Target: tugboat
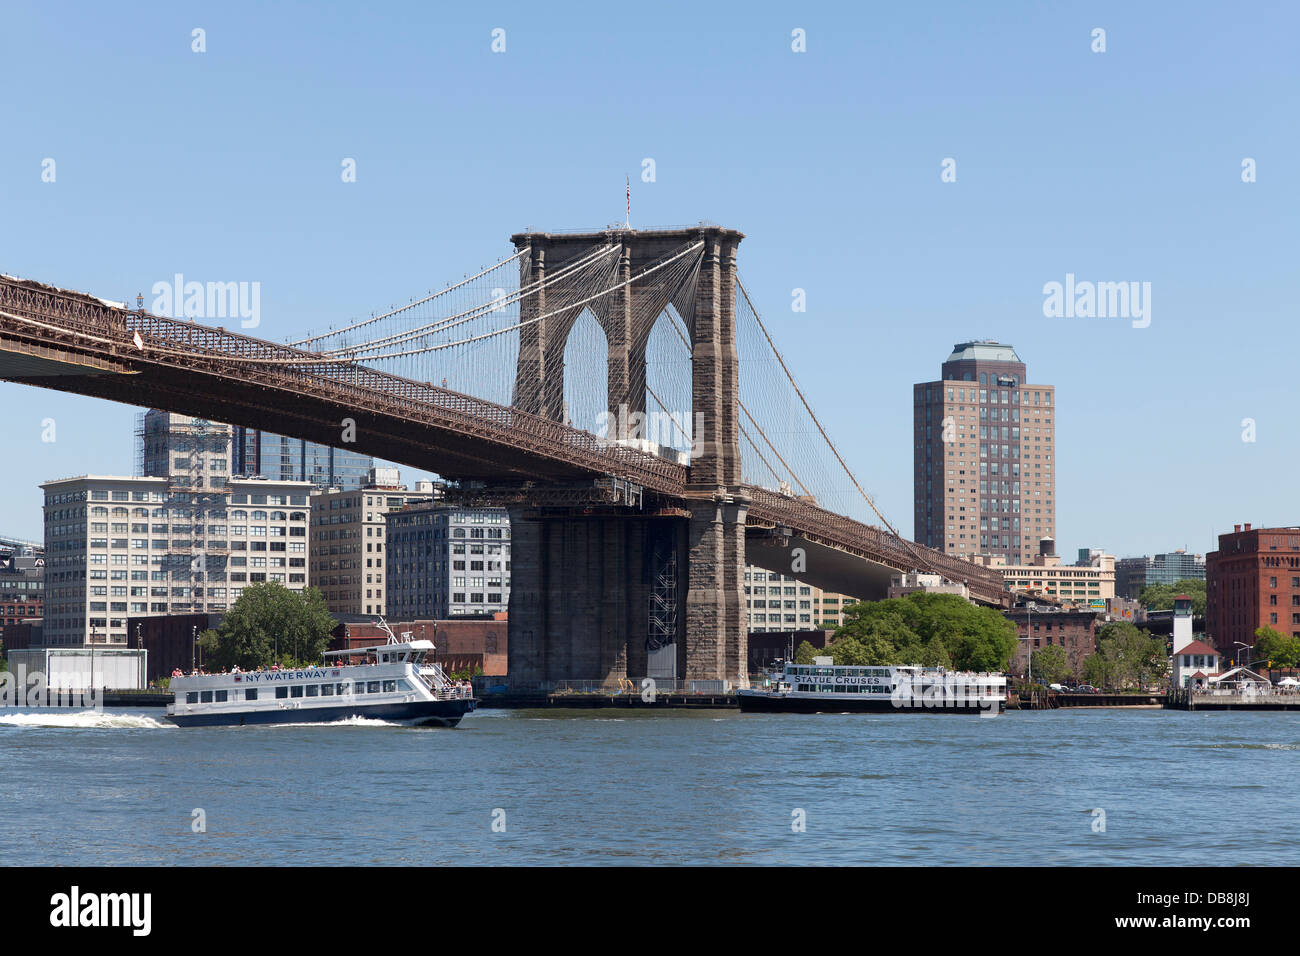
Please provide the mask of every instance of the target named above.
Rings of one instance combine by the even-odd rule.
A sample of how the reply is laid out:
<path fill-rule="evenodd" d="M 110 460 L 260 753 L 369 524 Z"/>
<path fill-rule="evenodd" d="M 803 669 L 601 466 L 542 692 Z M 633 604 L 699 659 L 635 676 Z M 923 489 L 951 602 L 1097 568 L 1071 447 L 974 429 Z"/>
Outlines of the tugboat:
<path fill-rule="evenodd" d="M 326 663 L 301 669 L 281 669 L 174 677 L 170 682 L 175 701 L 167 707 L 166 718 L 181 727 L 200 726 L 326 722 L 362 717 L 420 725 L 454 727 L 477 707 L 470 688 L 450 682 L 440 666 L 425 659 L 435 648 L 429 640 L 412 640 L 408 631 L 400 641 L 382 618 L 379 623 L 389 637 L 385 644 L 325 653 Z"/>
<path fill-rule="evenodd" d="M 830 713 L 856 712 L 875 713 L 910 712 L 974 714 L 993 717 L 1004 712 L 1006 699 L 1005 675 L 962 672 L 916 666 L 836 666 L 831 657 L 816 657 L 810 666 L 777 660 L 763 686 L 737 690 L 741 712 Z"/>

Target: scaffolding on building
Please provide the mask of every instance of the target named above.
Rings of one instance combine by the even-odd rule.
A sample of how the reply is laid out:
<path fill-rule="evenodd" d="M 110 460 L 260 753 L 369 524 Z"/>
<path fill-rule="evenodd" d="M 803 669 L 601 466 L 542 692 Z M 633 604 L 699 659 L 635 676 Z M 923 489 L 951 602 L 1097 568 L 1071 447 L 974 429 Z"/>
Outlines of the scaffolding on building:
<path fill-rule="evenodd" d="M 228 536 L 209 537 L 212 521 L 219 517 L 224 527 L 231 490 L 228 483 L 232 432 L 231 426 L 154 410 L 137 416 L 137 471 L 140 475 L 167 478 L 168 541 L 165 556 L 169 592 L 178 580 L 186 581 L 188 600 L 174 601 L 175 593 L 168 593 L 169 611 L 203 611 L 208 605 L 206 583 L 210 574 L 225 572 L 224 552 L 229 549 Z"/>

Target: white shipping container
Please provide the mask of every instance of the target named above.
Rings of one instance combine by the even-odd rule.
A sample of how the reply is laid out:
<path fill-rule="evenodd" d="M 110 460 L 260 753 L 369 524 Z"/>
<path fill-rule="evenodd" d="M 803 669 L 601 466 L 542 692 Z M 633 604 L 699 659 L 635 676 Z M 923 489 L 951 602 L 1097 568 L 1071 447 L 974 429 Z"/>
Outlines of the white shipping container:
<path fill-rule="evenodd" d="M 95 687 L 111 690 L 143 690 L 142 677 L 147 671 L 147 651 L 130 649 L 45 648 L 8 651 L 6 655 L 10 670 L 16 673 L 23 667 L 29 676 L 36 672 L 45 673 L 47 686 L 54 690 L 82 690 Z"/>

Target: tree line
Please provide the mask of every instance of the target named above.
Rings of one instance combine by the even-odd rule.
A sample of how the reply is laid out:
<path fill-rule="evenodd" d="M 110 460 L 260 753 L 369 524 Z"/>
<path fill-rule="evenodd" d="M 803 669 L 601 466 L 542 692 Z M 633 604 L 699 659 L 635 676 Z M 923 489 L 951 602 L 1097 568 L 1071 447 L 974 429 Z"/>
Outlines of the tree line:
<path fill-rule="evenodd" d="M 815 648 L 806 640 L 796 650 L 795 663 L 810 664 L 815 656 L 829 656 L 837 666 L 896 666 L 914 664 L 968 671 L 1007 672 L 1019 640 L 1015 624 L 995 609 L 977 606 L 956 595 L 915 592 L 904 597 L 853 604 L 845 610 L 845 619 L 824 649 Z M 1170 671 L 1165 641 L 1125 621 L 1105 625 L 1097 631 L 1096 648 L 1076 674 L 1063 647 L 1049 645 L 1031 652 L 1032 675 L 1049 683 L 1081 678 L 1094 685 L 1124 689 L 1150 686 L 1166 679 Z"/>

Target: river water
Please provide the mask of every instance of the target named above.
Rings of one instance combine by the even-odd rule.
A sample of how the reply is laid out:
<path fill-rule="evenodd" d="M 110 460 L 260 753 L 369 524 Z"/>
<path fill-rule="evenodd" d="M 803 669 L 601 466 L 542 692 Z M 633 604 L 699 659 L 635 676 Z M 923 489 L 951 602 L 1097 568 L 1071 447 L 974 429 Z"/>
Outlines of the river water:
<path fill-rule="evenodd" d="M 1191 713 L 1153 710 L 1088 709 L 1009 713 L 995 719 L 919 714 L 853 715 L 743 715 L 737 712 L 478 711 L 455 729 L 415 729 L 361 719 L 333 725 L 176 729 L 158 711 L 0 713 L 0 865 L 297 864 L 1050 864 L 1081 865 L 1280 864 L 1300 860 L 1300 714 Z M 1222 839 L 1239 822 L 1250 839 Z"/>

